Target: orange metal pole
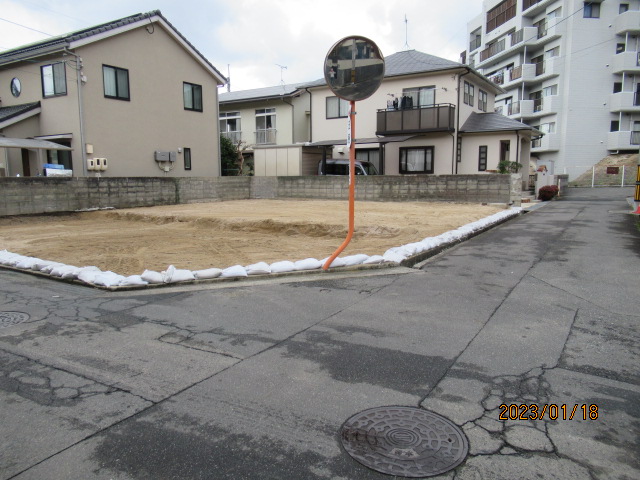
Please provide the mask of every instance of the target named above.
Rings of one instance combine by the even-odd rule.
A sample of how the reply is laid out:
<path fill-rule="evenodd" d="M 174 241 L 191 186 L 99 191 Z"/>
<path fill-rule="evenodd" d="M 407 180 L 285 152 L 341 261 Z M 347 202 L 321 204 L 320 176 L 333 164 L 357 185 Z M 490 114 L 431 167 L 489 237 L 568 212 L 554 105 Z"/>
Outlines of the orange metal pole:
<path fill-rule="evenodd" d="M 342 244 L 327 260 L 323 266 L 323 270 L 328 270 L 332 263 L 347 246 L 351 241 L 354 231 L 355 203 L 355 181 L 356 177 L 355 172 L 355 114 L 355 101 L 350 101 L 350 113 L 351 127 L 350 131 L 351 137 L 351 142 L 349 152 L 350 161 L 349 170 L 349 228 L 347 236 Z"/>

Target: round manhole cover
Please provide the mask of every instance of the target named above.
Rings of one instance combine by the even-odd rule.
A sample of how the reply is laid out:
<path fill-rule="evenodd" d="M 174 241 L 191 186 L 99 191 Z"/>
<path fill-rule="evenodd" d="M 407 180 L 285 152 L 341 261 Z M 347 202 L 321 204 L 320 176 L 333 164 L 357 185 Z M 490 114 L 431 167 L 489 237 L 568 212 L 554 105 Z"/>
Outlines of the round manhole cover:
<path fill-rule="evenodd" d="M 0 312 L 0 328 L 4 328 L 21 323 L 28 320 L 31 317 L 27 314 L 22 312 Z"/>
<path fill-rule="evenodd" d="M 378 407 L 360 412 L 346 421 L 341 430 L 341 442 L 347 453 L 364 466 L 385 474 L 414 478 L 435 476 L 454 469 L 466 458 L 468 451 L 468 441 L 461 429 L 446 418 L 420 408 L 404 407 Z"/>

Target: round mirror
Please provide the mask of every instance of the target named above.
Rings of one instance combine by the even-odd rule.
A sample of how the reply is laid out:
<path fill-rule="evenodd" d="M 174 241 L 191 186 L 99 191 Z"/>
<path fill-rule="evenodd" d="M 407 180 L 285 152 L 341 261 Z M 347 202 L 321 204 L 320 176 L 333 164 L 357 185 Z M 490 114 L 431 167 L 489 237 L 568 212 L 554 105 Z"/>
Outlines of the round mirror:
<path fill-rule="evenodd" d="M 352 36 L 338 41 L 329 51 L 325 60 L 324 73 L 327 84 L 336 96 L 349 101 L 358 101 L 370 97 L 379 87 L 385 74 L 384 59 L 377 45 L 372 41 L 364 37 Z"/>

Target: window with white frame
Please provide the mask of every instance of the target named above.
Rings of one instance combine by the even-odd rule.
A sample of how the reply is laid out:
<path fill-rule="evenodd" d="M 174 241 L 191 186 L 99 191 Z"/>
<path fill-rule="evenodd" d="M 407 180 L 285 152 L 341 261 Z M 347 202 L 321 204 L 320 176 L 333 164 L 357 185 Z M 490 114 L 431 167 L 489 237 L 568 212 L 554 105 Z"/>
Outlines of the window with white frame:
<path fill-rule="evenodd" d="M 548 134 L 552 133 L 556 133 L 556 123 L 554 122 L 548 122 L 550 123 L 545 123 L 541 124 L 538 128 L 542 133 Z"/>
<path fill-rule="evenodd" d="M 483 91 L 484 90 L 479 89 L 478 102 L 478 107 L 480 111 L 487 112 L 488 98 L 487 92 Z"/>
<path fill-rule="evenodd" d="M 276 109 L 274 108 L 256 109 L 256 144 L 271 144 L 276 143 Z"/>
<path fill-rule="evenodd" d="M 326 97 L 326 119 L 344 118 L 348 117 L 349 109 L 349 102 L 336 96 Z"/>
<path fill-rule="evenodd" d="M 105 65 L 103 65 L 103 72 L 104 94 L 105 98 L 110 98 L 124 100 L 130 100 L 129 83 L 129 74 L 128 70 L 116 67 Z"/>
<path fill-rule="evenodd" d="M 469 82 L 465 81 L 464 84 L 464 103 L 470 106 L 474 106 L 475 89 L 474 85 L 470 84 Z"/>
<path fill-rule="evenodd" d="M 403 97 L 411 97 L 413 107 L 421 108 L 422 107 L 432 106 L 435 105 L 435 86 L 426 86 L 424 87 L 415 87 L 403 89 Z"/>
<path fill-rule="evenodd" d="M 58 63 L 47 65 L 42 65 L 41 70 L 43 97 L 50 97 L 62 95 L 67 95 L 66 76 L 65 62 Z"/>
<path fill-rule="evenodd" d="M 221 112 L 219 115 L 220 129 L 220 133 L 234 143 L 240 141 L 241 137 L 241 119 L 240 112 Z"/>
<path fill-rule="evenodd" d="M 560 47 L 558 46 L 553 48 L 546 50 L 544 55 L 545 59 L 549 59 L 551 58 L 558 57 L 560 54 Z"/>
<path fill-rule="evenodd" d="M 201 85 L 194 84 L 186 82 L 183 83 L 184 109 L 187 110 L 201 112 L 203 111 L 203 94 Z"/>
<path fill-rule="evenodd" d="M 558 93 L 558 86 L 557 84 L 549 86 L 543 88 L 543 96 L 545 97 L 555 95 L 559 94 Z"/>
<path fill-rule="evenodd" d="M 429 146 L 427 147 L 404 147 L 400 148 L 400 161 L 399 170 L 401 174 L 434 174 L 434 146 Z"/>
<path fill-rule="evenodd" d="M 559 7 L 554 10 L 550 12 L 547 13 L 547 18 L 550 19 L 554 18 L 558 18 L 562 16 L 562 7 Z"/>

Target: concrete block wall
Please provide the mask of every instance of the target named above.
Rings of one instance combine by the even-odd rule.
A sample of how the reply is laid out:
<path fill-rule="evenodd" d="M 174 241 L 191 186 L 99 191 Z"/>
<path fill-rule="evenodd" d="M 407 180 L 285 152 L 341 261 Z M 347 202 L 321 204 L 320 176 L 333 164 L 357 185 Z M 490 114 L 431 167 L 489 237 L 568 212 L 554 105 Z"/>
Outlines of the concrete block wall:
<path fill-rule="evenodd" d="M 0 178 L 0 216 L 64 212 L 93 208 L 125 208 L 245 199 L 304 198 L 327 199 L 347 199 L 349 191 L 348 177 L 332 176 L 311 176 L 307 177 L 221 177 L 199 178 L 131 177 L 79 178 L 15 177 Z M 356 199 L 363 201 L 445 201 L 473 203 L 510 203 L 518 205 L 521 194 L 521 182 L 518 176 L 500 175 L 471 175 L 417 176 L 364 176 L 356 178 Z"/>

